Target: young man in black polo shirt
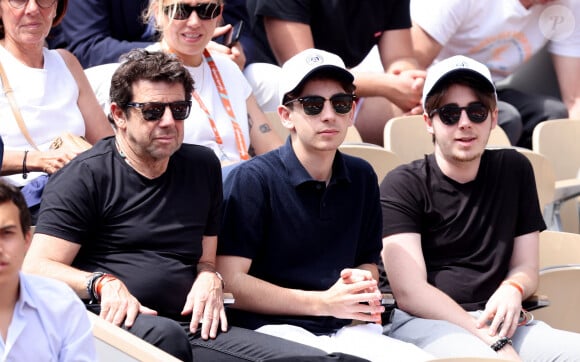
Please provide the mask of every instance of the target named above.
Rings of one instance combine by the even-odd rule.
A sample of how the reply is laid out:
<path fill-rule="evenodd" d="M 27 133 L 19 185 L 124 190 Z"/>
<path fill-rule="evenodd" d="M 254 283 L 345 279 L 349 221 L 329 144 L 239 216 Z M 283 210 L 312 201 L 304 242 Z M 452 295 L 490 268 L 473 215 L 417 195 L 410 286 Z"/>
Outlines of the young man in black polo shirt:
<path fill-rule="evenodd" d="M 384 309 L 380 304 L 381 294 L 377 286 L 378 273 L 377 268 L 381 247 L 381 217 L 377 178 L 369 164 L 361 159 L 342 154 L 337 150 L 352 123 L 355 107 L 353 77 L 338 56 L 321 50 L 309 49 L 296 55 L 284 64 L 280 92 L 283 96 L 278 112 L 283 123 L 290 131 L 290 137 L 286 144 L 278 149 L 243 163 L 232 172 L 224 184 L 224 216 L 218 251 L 218 269 L 228 282 L 226 287 L 236 295 L 236 302 L 227 314 L 231 323 L 292 340 L 332 352 L 347 353 L 374 361 L 426 361 L 430 356 L 411 345 L 394 340 L 382 335 L 380 315 Z M 352 320 L 367 322 L 351 327 Z"/>

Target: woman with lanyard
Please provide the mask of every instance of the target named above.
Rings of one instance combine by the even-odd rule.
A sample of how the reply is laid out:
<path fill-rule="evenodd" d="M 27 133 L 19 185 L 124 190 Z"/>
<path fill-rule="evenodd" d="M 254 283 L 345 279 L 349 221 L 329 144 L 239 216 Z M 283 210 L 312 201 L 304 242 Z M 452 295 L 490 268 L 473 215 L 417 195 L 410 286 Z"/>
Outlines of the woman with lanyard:
<path fill-rule="evenodd" d="M 262 154 L 280 146 L 282 141 L 272 128 L 268 120 L 257 104 L 250 87 L 237 65 L 224 54 L 217 52 L 210 53 L 206 48 L 213 36 L 219 21 L 223 7 L 223 0 L 200 1 L 182 0 L 151 0 L 147 15 L 147 21 L 153 18 L 161 34 L 160 42 L 149 46 L 147 50 L 160 50 L 175 54 L 189 69 L 195 82 L 192 112 L 185 122 L 184 133 L 184 142 L 204 145 L 212 148 L 221 161 L 225 172 L 231 167 L 224 167 L 250 158 L 252 154 Z"/>

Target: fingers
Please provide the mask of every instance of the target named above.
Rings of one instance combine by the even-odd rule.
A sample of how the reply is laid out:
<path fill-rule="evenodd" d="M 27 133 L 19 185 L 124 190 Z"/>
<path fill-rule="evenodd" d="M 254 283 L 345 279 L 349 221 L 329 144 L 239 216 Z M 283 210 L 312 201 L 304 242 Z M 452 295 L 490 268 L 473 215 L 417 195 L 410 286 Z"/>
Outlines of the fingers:
<path fill-rule="evenodd" d="M 218 37 L 227 33 L 232 27 L 232 25 L 231 24 L 227 24 L 222 26 L 216 27 L 213 33 L 213 38 Z"/>

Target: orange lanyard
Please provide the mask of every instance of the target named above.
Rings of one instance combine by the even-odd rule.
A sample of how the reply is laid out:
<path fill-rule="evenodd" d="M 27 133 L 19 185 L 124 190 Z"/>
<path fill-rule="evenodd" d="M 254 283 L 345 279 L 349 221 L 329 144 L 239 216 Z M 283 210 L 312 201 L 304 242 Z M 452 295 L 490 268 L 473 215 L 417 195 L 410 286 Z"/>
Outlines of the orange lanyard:
<path fill-rule="evenodd" d="M 211 70 L 211 74 L 219 94 L 222 103 L 230 119 L 234 132 L 237 146 L 240 157 L 243 160 L 248 160 L 250 157 L 248 153 L 246 144 L 241 127 L 236 120 L 236 118 L 228 96 L 227 91 L 215 62 L 208 51 L 204 48 L 204 56 Z M 216 123 L 196 90 L 191 94 L 198 103 L 200 107 L 206 114 L 215 137 L 216 142 L 222 153 L 222 160 L 228 158 L 223 149 L 223 140 L 219 133 Z"/>

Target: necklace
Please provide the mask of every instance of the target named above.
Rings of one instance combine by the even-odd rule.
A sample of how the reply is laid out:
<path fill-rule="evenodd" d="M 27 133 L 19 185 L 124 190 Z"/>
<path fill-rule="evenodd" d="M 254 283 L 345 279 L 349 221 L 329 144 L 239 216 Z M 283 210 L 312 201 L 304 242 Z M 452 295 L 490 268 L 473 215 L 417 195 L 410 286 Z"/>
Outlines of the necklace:
<path fill-rule="evenodd" d="M 131 165 L 131 164 L 125 153 L 121 148 L 117 140 L 115 138 L 115 145 L 118 151 L 120 156 L 127 164 Z"/>

